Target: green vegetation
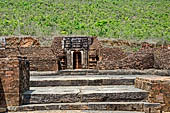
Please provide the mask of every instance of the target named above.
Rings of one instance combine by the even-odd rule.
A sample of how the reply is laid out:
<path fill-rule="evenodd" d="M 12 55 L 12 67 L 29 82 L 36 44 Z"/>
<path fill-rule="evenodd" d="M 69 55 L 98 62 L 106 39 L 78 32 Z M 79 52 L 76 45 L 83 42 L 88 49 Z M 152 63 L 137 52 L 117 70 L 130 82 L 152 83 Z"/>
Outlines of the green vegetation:
<path fill-rule="evenodd" d="M 165 39 L 170 41 L 170 0 L 0 0 L 0 35 L 32 35 L 36 36 L 69 35 L 83 35 L 103 37 L 112 38 L 141 40 L 142 39 Z"/>

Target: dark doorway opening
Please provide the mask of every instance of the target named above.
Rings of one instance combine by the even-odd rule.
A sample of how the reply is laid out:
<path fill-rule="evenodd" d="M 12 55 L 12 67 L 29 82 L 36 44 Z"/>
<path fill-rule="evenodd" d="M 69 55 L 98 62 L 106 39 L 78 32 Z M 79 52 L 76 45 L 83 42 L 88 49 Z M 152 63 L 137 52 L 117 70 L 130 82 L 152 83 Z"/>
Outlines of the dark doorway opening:
<path fill-rule="evenodd" d="M 81 69 L 82 67 L 81 61 L 82 63 L 81 59 L 82 55 L 81 57 L 81 52 L 79 51 L 77 52 L 76 50 L 73 54 L 73 69 Z"/>

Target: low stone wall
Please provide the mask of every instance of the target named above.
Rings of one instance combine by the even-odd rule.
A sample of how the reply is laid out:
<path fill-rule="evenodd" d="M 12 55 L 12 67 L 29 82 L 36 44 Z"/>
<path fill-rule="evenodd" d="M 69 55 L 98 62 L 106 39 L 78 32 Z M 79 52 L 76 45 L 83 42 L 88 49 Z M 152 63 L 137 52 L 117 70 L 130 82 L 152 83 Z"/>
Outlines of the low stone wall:
<path fill-rule="evenodd" d="M 0 105 L 1 107 L 14 106 L 18 106 L 22 104 L 22 93 L 28 90 L 29 90 L 29 76 L 30 78 L 29 69 L 29 62 L 25 58 L 19 57 L 10 57 L 6 58 L 0 58 Z"/>
<path fill-rule="evenodd" d="M 148 101 L 154 103 L 161 103 L 161 110 L 166 112 L 170 112 L 170 77 L 163 77 L 157 76 L 159 77 L 140 77 L 136 78 L 135 83 L 135 87 L 145 90 L 149 91 Z"/>

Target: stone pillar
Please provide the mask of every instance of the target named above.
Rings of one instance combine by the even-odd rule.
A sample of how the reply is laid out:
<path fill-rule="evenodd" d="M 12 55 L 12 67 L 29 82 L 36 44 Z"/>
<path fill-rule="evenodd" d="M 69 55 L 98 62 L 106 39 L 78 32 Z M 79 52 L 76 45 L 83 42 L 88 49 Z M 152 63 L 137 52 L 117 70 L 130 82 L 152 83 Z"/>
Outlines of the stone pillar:
<path fill-rule="evenodd" d="M 29 63 L 26 59 L 19 57 L 12 57 L 8 58 L 0 58 L 0 107 L 14 106 L 18 106 L 22 104 L 22 93 L 23 93 L 28 90 L 29 90 L 29 76 L 30 78 L 29 71 Z"/>
<path fill-rule="evenodd" d="M 67 69 L 72 69 L 72 63 L 71 65 L 72 60 L 71 55 L 71 50 L 67 50 L 66 56 L 67 58 Z"/>
<path fill-rule="evenodd" d="M 88 52 L 89 51 L 85 50 L 83 52 L 83 62 L 84 60 L 83 65 L 83 69 L 87 69 L 88 67 Z"/>
<path fill-rule="evenodd" d="M 71 60 L 70 69 L 73 69 L 73 55 L 74 51 L 71 51 L 71 57 L 70 62 Z"/>
<path fill-rule="evenodd" d="M 83 59 L 84 56 L 83 51 L 79 51 L 81 52 L 81 63 L 82 67 L 84 63 L 84 57 Z"/>

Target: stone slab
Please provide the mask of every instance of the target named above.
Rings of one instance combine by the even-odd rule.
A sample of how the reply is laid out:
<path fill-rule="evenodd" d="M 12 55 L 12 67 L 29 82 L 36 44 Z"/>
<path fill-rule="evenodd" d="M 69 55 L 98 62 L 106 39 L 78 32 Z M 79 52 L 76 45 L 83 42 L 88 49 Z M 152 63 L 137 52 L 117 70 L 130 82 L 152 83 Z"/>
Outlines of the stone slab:
<path fill-rule="evenodd" d="M 95 102 L 81 103 L 77 102 L 79 103 L 58 103 L 42 104 L 33 104 L 18 106 L 14 106 L 8 107 L 8 110 L 11 111 L 30 111 L 47 110 L 106 110 L 123 111 L 143 111 L 146 107 L 144 106 L 149 105 L 150 105 L 150 108 L 159 107 L 160 104 L 156 103 L 139 102 Z"/>
<path fill-rule="evenodd" d="M 32 87 L 36 87 L 53 86 L 92 86 L 90 85 L 94 86 L 99 85 L 99 86 L 104 85 L 133 85 L 134 83 L 134 79 L 135 81 L 136 76 L 131 76 L 127 77 L 123 76 L 117 76 L 105 75 L 107 76 L 103 75 L 101 76 L 95 75 L 91 76 L 31 76 L 30 80 L 30 84 Z"/>
<path fill-rule="evenodd" d="M 109 86 L 65 86 L 47 87 L 32 87 L 31 86 L 30 91 L 25 92 L 23 96 L 25 105 L 26 103 L 51 103 L 70 102 L 68 103 L 77 102 L 102 102 L 121 101 L 142 101 L 146 100 L 148 93 L 149 92 L 139 89 L 133 87 L 135 86 L 115 85 L 111 85 Z"/>
<path fill-rule="evenodd" d="M 92 75 L 82 76 L 56 76 L 52 75 L 54 76 L 31 76 L 30 81 L 30 85 L 33 87 L 37 87 L 54 86 L 93 86 L 110 85 L 133 85 L 136 78 L 137 77 L 141 77 L 141 75 L 96 75 L 90 76 Z M 150 76 L 154 76 L 152 75 L 147 75 Z"/>

